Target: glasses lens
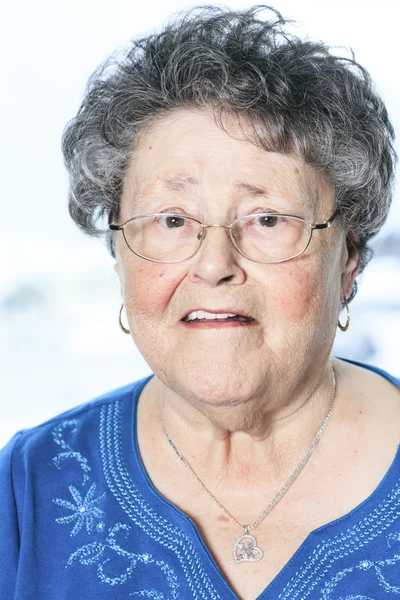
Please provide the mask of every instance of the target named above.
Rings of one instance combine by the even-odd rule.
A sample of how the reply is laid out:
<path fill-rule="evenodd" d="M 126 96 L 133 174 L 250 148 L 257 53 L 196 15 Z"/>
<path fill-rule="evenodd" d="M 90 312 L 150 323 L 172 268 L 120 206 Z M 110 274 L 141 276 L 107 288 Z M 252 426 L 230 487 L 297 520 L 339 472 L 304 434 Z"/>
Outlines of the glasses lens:
<path fill-rule="evenodd" d="M 278 262 L 290 259 L 302 253 L 309 243 L 312 231 L 308 223 L 300 218 L 290 216 L 270 214 L 258 214 L 238 219 L 231 230 L 232 237 L 237 248 L 249 259 L 261 262 Z"/>
<path fill-rule="evenodd" d="M 130 249 L 141 257 L 160 262 L 177 262 L 190 258 L 195 252 L 200 243 L 199 235 L 203 229 L 196 220 L 176 214 L 162 213 L 137 217 L 127 222 L 123 229 L 125 240 Z"/>

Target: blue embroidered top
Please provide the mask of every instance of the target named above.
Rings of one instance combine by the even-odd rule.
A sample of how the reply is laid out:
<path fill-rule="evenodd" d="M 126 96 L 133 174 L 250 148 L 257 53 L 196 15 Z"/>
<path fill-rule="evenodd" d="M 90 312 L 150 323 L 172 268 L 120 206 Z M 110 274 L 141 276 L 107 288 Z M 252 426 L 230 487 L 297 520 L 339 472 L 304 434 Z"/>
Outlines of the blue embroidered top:
<path fill-rule="evenodd" d="M 39 426 L 16 434 L 0 454 L 0 600 L 114 600 L 138 597 L 160 600 L 233 600 L 237 598 L 224 579 L 192 520 L 164 498 L 153 486 L 145 471 L 139 454 L 136 433 L 136 406 L 148 377 L 65 413 Z M 385 477 L 371 495 L 350 513 L 312 532 L 284 568 L 257 600 L 393 600 L 400 597 L 400 449 L 395 458 Z M 363 365 L 399 385 L 400 380 L 379 369 Z"/>

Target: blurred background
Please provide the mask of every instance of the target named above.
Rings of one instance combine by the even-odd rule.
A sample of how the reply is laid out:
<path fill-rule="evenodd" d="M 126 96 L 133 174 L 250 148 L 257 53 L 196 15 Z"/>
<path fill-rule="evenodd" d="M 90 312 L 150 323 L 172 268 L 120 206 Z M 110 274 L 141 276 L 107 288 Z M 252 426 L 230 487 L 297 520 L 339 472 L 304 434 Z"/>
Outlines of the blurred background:
<path fill-rule="evenodd" d="M 67 181 L 59 148 L 63 127 L 78 109 L 87 79 L 100 62 L 131 38 L 159 28 L 174 12 L 192 7 L 198 3 L 167 0 L 146 3 L 124 0 L 71 0 L 67 1 L 24 0 L 3 6 L 0 36 L 2 71 L 0 161 L 1 166 L 0 281 L 0 447 L 18 429 L 34 425 L 90 398 L 150 373 L 149 369 L 132 342 L 118 327 L 119 287 L 112 268 L 113 262 L 102 242 L 86 237 L 76 229 L 66 212 Z M 285 17 L 297 20 L 297 32 L 336 46 L 351 46 L 359 62 L 369 70 L 386 103 L 396 130 L 400 131 L 400 87 L 398 73 L 398 24 L 395 4 L 390 0 L 375 2 L 347 0 L 321 1 L 276 0 L 273 4 Z M 335 355 L 373 363 L 400 377 L 400 202 L 398 188 L 386 227 L 374 242 L 375 256 L 361 280 L 358 296 L 352 304 L 352 321 L 348 333 L 338 332 L 334 350 Z M 251 3 L 230 1 L 230 8 L 247 8 Z"/>

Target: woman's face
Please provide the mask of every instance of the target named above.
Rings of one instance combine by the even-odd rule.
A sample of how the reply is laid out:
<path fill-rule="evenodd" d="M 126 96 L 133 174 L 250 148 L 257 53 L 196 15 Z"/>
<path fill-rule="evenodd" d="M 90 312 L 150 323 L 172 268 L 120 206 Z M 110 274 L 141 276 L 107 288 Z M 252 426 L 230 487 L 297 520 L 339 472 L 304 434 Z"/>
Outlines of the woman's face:
<path fill-rule="evenodd" d="M 126 245 L 121 233 L 116 234 L 117 269 L 130 329 L 137 347 L 159 379 L 178 394 L 189 398 L 194 397 L 210 404 L 230 404 L 243 401 L 255 395 L 283 387 L 303 374 L 323 366 L 329 355 L 336 329 L 342 289 L 348 297 L 355 275 L 357 260 L 349 257 L 340 223 L 336 220 L 331 228 L 314 232 L 311 244 L 304 254 L 292 260 L 277 264 L 264 264 L 250 261 L 238 253 L 224 228 L 210 228 L 198 253 L 187 261 L 173 264 L 162 264 L 148 261 L 133 254 Z M 176 212 L 193 217 L 206 224 L 229 224 L 237 218 L 266 209 L 305 217 L 312 222 L 322 222 L 334 213 L 333 191 L 327 178 L 295 156 L 265 151 L 246 141 L 235 119 L 225 120 L 227 133 L 217 126 L 210 111 L 181 110 L 168 114 L 143 135 L 126 176 L 121 207 L 120 224 L 136 215 L 163 212 Z M 255 319 L 251 324 L 225 323 L 211 327 L 196 327 L 181 321 L 191 311 L 200 309 L 226 313 L 241 312 Z"/>

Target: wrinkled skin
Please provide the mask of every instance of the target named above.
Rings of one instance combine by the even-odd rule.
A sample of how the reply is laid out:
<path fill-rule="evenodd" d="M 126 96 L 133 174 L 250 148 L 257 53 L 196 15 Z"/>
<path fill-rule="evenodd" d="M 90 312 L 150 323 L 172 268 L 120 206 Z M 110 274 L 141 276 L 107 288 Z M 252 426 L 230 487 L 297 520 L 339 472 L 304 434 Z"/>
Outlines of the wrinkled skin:
<path fill-rule="evenodd" d="M 327 365 L 337 325 L 341 297 L 349 295 L 358 267 L 357 255 L 349 256 L 341 224 L 338 218 L 329 229 L 314 232 L 311 244 L 305 253 L 293 260 L 278 264 L 260 264 L 242 257 L 233 246 L 224 228 L 210 228 L 200 251 L 189 260 L 175 264 L 159 264 L 139 258 L 128 249 L 121 235 L 117 234 L 117 269 L 130 328 L 134 341 L 170 397 L 183 398 L 218 427 L 255 432 L 259 430 L 260 410 L 271 415 L 287 406 L 291 399 L 304 397 L 320 386 L 329 389 L 332 380 Z M 210 112 L 182 110 L 169 114 L 143 135 L 127 173 L 122 200 L 120 223 L 137 214 L 171 210 L 192 216 L 206 223 L 230 224 L 234 219 L 264 208 L 302 216 L 313 222 L 322 222 L 334 213 L 333 190 L 327 178 L 296 156 L 267 152 L 246 140 L 236 121 L 232 119 L 225 124 L 229 134 L 217 126 Z M 180 320 L 191 308 L 216 308 L 235 307 L 257 319 L 257 326 L 193 331 L 181 325 Z M 167 177 L 195 177 L 200 183 L 187 185 L 187 189 L 167 190 L 160 181 Z M 256 195 L 234 189 L 234 181 L 265 187 L 266 195 Z"/>

